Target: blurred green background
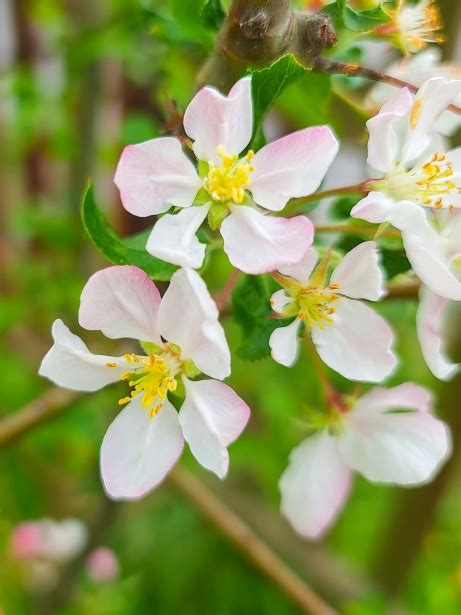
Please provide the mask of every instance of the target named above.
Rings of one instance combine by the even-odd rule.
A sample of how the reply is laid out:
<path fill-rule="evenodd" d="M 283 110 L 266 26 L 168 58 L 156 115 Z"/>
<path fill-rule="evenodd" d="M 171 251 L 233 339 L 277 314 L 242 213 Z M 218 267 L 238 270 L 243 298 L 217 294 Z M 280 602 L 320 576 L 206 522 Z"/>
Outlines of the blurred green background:
<path fill-rule="evenodd" d="M 125 144 L 146 140 L 178 126 L 178 119 L 194 92 L 196 75 L 212 49 L 219 17 L 203 22 L 194 0 L 3 0 L 0 4 L 0 256 L 0 330 L 1 418 L 15 412 L 49 388 L 49 384 L 36 375 L 40 361 L 51 344 L 50 325 L 59 316 L 78 334 L 77 314 L 80 291 L 90 273 L 107 265 L 84 235 L 79 216 L 79 198 L 89 176 L 93 177 L 99 202 L 121 235 L 144 229 L 148 221 L 133 218 L 122 209 L 111 179 L 121 150 Z M 102 614 L 293 614 L 299 611 L 277 586 L 255 569 L 175 484 L 168 481 L 140 503 L 110 504 L 103 495 L 98 472 L 98 451 L 105 429 L 118 410 L 119 391 L 113 388 L 80 398 L 52 421 L 0 452 L 0 607 L 6 615 L 43 613 Z M 230 383 L 254 410 L 245 435 L 231 447 L 231 472 L 223 484 L 199 469 L 187 451 L 182 460 L 230 509 L 238 513 L 302 578 L 340 612 L 349 615 L 405 613 L 454 615 L 461 612 L 461 492 L 460 488 L 461 382 L 442 386 L 431 377 L 422 360 L 414 333 L 415 301 L 395 299 L 380 307 L 398 331 L 402 366 L 390 384 L 410 380 L 429 386 L 438 394 L 438 412 L 452 424 L 456 446 L 453 459 L 433 485 L 409 491 L 371 485 L 357 477 L 352 497 L 331 533 L 318 545 L 297 538 L 279 514 L 277 481 L 287 463 L 288 453 L 303 437 L 303 406 L 316 404 L 320 394 L 308 357 L 304 356 L 290 371 L 267 359 L 249 365 L 233 353 L 233 372 Z M 80 565 L 66 571 L 56 591 L 31 593 L 25 589 L 20 567 L 9 558 L 9 534 L 17 522 L 44 517 L 81 517 L 90 526 L 94 543 L 111 546 L 120 559 L 121 573 L 117 580 L 100 586 L 91 582 Z M 340 101 L 328 77 L 318 76 L 315 87 L 301 82 L 282 96 L 273 120 L 282 131 L 329 121 L 344 142 L 364 147 L 363 118 Z M 449 32 L 446 57 L 460 49 L 457 28 L 461 20 L 457 0 L 442 4 Z M 214 255 L 204 275 L 213 293 L 222 288 L 231 270 L 224 256 Z M 222 318 L 233 351 L 239 345 L 241 333 L 229 310 Z M 87 332 L 84 337 L 92 349 L 110 353 L 117 347 Z M 338 172 L 333 179 L 334 186 L 350 182 Z M 360 56 L 359 47 L 352 46 L 347 53 Z M 346 392 L 352 386 L 337 380 Z"/>

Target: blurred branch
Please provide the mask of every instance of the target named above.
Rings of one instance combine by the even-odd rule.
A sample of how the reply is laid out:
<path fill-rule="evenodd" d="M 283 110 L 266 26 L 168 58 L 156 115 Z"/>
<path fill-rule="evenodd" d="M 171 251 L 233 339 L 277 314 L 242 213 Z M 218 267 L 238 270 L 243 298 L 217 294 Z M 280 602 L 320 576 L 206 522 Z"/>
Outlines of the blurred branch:
<path fill-rule="evenodd" d="M 304 612 L 313 615 L 332 615 L 337 612 L 312 590 L 306 584 L 294 571 L 290 569 L 280 557 L 267 546 L 248 525 L 219 499 L 198 479 L 188 471 L 176 468 L 170 475 L 170 480 L 180 492 L 184 494 L 190 502 L 207 517 L 238 550 L 265 575 L 269 578 Z"/>
<path fill-rule="evenodd" d="M 40 397 L 36 399 L 22 409 L 0 419 L 0 449 L 9 445 L 36 427 L 52 419 L 58 415 L 70 405 L 74 401 L 79 397 L 78 393 L 69 390 L 53 388 L 49 390 Z"/>
<path fill-rule="evenodd" d="M 401 234 L 399 230 L 395 229 L 386 229 L 379 231 L 377 226 L 356 225 L 344 223 L 340 223 L 334 224 L 315 225 L 315 232 L 323 234 L 336 233 L 342 233 L 362 236 L 367 235 L 373 237 L 378 234 L 379 237 L 396 238 L 400 238 Z"/>

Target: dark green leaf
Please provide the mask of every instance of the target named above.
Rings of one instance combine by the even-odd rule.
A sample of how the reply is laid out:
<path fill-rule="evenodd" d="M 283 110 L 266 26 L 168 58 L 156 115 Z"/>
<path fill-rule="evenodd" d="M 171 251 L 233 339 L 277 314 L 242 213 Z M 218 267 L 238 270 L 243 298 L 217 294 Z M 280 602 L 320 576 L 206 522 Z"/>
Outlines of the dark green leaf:
<path fill-rule="evenodd" d="M 105 217 L 95 203 L 93 186 L 90 181 L 82 199 L 82 221 L 87 234 L 98 250 L 112 263 L 119 265 L 134 265 L 140 267 L 154 280 L 163 281 L 169 280 L 178 267 L 155 258 L 146 252 L 145 247 L 149 231 L 145 231 L 139 234 L 126 238 L 121 238 L 108 223 Z"/>
<path fill-rule="evenodd" d="M 256 361 L 270 355 L 269 339 L 273 330 L 288 323 L 284 320 L 271 318 L 272 312 L 270 301 L 271 295 L 279 288 L 269 275 L 262 276 L 245 276 L 232 293 L 233 311 L 233 316 L 242 328 L 242 342 L 237 351 L 238 355 L 245 360 Z"/>
<path fill-rule="evenodd" d="M 380 251 L 382 255 L 382 264 L 386 272 L 387 278 L 389 280 L 402 273 L 404 273 L 410 270 L 411 266 L 405 254 L 403 246 L 398 249 L 391 249 L 380 247 Z"/>
<path fill-rule="evenodd" d="M 286 55 L 268 67 L 261 70 L 252 71 L 252 87 L 254 111 L 254 118 L 252 147 L 255 147 L 255 143 L 260 145 L 262 140 L 262 123 L 267 112 L 271 108 L 275 101 L 286 88 L 310 71 L 298 63 L 292 55 Z"/>
<path fill-rule="evenodd" d="M 225 13 L 223 9 L 221 4 L 221 0 L 206 0 L 201 12 L 202 21 L 206 27 L 211 28 L 217 30 L 221 25 L 225 17 Z"/>
<path fill-rule="evenodd" d="M 391 19 L 388 14 L 384 11 L 380 5 L 376 7 L 359 11 L 354 10 L 348 5 L 347 0 L 337 0 L 337 5 L 339 13 L 346 28 L 355 32 L 363 32 L 371 30 L 382 24 L 389 22 Z"/>

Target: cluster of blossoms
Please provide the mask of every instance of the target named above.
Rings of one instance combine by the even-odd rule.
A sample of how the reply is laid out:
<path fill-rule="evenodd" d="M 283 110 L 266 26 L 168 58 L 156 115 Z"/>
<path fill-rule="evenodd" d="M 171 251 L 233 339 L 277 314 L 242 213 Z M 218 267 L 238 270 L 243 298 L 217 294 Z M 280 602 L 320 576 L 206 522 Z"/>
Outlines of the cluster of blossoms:
<path fill-rule="evenodd" d="M 183 115 L 188 153 L 179 138 L 163 137 L 125 148 L 114 177 L 125 209 L 138 216 L 159 215 L 145 248 L 152 255 L 180 267 L 162 297 L 148 275 L 134 266 L 114 266 L 92 275 L 82 292 L 78 323 L 87 330 L 99 330 L 110 339 L 129 338 L 138 340 L 140 349 L 117 357 L 93 354 L 59 319 L 53 325 L 54 344 L 42 362 L 40 373 L 62 387 L 91 392 L 122 379 L 130 391 L 118 401 L 124 407 L 107 430 L 101 449 L 101 475 L 108 496 L 118 499 L 138 499 L 163 481 L 180 456 L 185 440 L 197 462 L 223 479 L 229 464 L 228 448 L 249 422 L 250 408 L 223 380 L 231 374 L 231 355 L 215 302 L 198 272 L 205 259 L 206 245 L 199 240 L 205 220 L 211 232 L 221 234 L 225 253 L 234 267 L 248 274 L 270 273 L 281 288 L 270 299 L 275 317 L 284 321 L 270 336 L 272 359 L 287 367 L 295 363 L 301 335 L 325 364 L 349 380 L 381 384 L 397 367 L 393 331 L 385 319 L 364 302 L 378 302 L 387 292 L 377 241 L 362 242 L 339 260 L 331 248 L 320 256 L 312 246 L 315 228 L 306 216 L 279 216 L 290 199 L 315 194 L 338 151 L 338 142 L 327 125 L 297 131 L 254 152 L 249 147 L 253 134 L 252 79 L 244 76 L 226 96 L 207 86 L 198 92 Z M 406 88 L 396 92 L 369 122 L 368 162 L 378 175 L 366 182 L 368 195 L 355 206 L 350 215 L 375 223 L 388 223 L 400 230 L 411 266 L 423 283 L 417 326 L 420 344 L 428 366 L 441 380 L 450 378 L 460 369 L 445 356 L 442 326 L 449 300 L 461 299 L 461 150 L 445 151 L 435 130 L 438 119 L 461 92 L 461 80 L 428 79 L 414 96 Z M 413 486 L 431 480 L 451 451 L 448 428 L 432 414 L 432 396 L 423 388 L 410 382 L 392 388 L 375 387 L 358 399 L 332 391 L 326 413 L 308 422 L 311 435 L 294 450 L 280 482 L 283 512 L 301 534 L 317 538 L 331 523 L 349 492 L 353 470 L 373 481 Z"/>

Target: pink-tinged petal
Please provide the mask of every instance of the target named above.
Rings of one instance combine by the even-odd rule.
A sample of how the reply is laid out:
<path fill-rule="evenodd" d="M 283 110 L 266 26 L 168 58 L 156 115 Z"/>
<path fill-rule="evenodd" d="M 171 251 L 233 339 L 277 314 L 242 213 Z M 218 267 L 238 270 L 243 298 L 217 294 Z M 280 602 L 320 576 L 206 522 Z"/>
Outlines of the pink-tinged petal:
<path fill-rule="evenodd" d="M 432 135 L 436 121 L 441 114 L 448 106 L 461 92 L 461 80 L 448 80 L 441 78 L 433 78 L 425 82 L 416 95 L 410 115 L 409 129 L 408 134 L 402 154 L 402 162 L 407 163 L 413 161 L 423 154 L 431 144 Z"/>
<path fill-rule="evenodd" d="M 281 493 L 281 511 L 299 534 L 314 539 L 320 538 L 332 524 L 340 511 L 349 493 L 351 484 L 351 472 L 343 463 L 337 451 L 337 445 L 336 438 L 329 436 L 325 430 L 308 438 L 291 452 L 289 464 L 278 483 Z"/>
<path fill-rule="evenodd" d="M 373 223 L 381 223 L 387 221 L 394 210 L 396 206 L 395 202 L 380 192 L 372 191 L 364 198 L 359 201 L 352 209 L 350 213 L 351 217 L 361 219 Z"/>
<path fill-rule="evenodd" d="M 392 351 L 394 337 L 391 329 L 385 320 L 366 305 L 361 302 L 342 297 L 334 304 L 336 311 L 332 316 L 333 323 L 325 325 L 323 329 L 317 326 L 312 327 L 311 334 L 319 355 L 328 366 L 350 380 L 369 382 L 380 382 L 390 375 L 396 366 L 397 360 Z"/>
<path fill-rule="evenodd" d="M 277 362 L 287 367 L 291 367 L 295 362 L 297 358 L 299 350 L 299 342 L 298 344 L 299 331 L 301 324 L 301 320 L 297 318 L 289 325 L 277 328 L 272 333 L 269 340 L 269 344 L 271 349 L 271 357 Z"/>
<path fill-rule="evenodd" d="M 244 206 L 233 206 L 231 214 L 222 222 L 221 233 L 224 240 L 224 250 L 235 267 L 248 274 L 260 274 L 283 268 L 298 262 L 304 257 L 313 240 L 314 231 L 312 223 L 305 216 L 298 216 L 288 219 L 266 215 L 252 208 Z"/>
<path fill-rule="evenodd" d="M 181 347 L 183 359 L 192 359 L 199 370 L 210 376 L 221 380 L 230 375 L 230 352 L 223 329 L 218 320 L 219 314 L 215 303 L 211 297 L 205 283 L 195 271 L 190 269 L 181 269 L 173 275 L 169 287 L 164 296 L 159 311 L 159 325 L 162 336 L 167 340 L 176 344 Z"/>
<path fill-rule="evenodd" d="M 57 320 L 53 323 L 52 332 L 54 344 L 42 361 L 39 371 L 39 375 L 46 377 L 59 386 L 78 391 L 96 391 L 111 383 L 118 381 L 123 373 L 127 371 L 127 362 L 122 358 L 93 354 L 79 337 L 73 334 L 61 320 Z"/>
<path fill-rule="evenodd" d="M 417 410 L 421 412 L 431 412 L 433 403 L 433 396 L 430 390 L 411 382 L 407 382 L 391 388 L 374 387 L 358 399 L 354 408 L 354 416 L 359 417 L 363 414 L 367 416 L 373 413 L 378 415 L 384 412 L 397 409 L 412 410 Z"/>
<path fill-rule="evenodd" d="M 423 283 L 439 296 L 457 301 L 461 301 L 461 282 L 455 274 L 451 270 L 451 260 L 444 254 L 443 239 L 428 225 L 424 234 L 417 234 L 403 233 L 403 239 L 406 253 L 414 271 Z"/>
<path fill-rule="evenodd" d="M 319 186 L 338 151 L 340 145 L 328 126 L 319 126 L 304 129 L 281 138 L 276 141 L 265 146 L 257 152 L 252 163 L 254 167 L 250 189 L 256 204 L 273 211 L 281 211 L 291 198 L 306 196 L 312 194 Z"/>
<path fill-rule="evenodd" d="M 172 206 L 185 207 L 191 206 L 197 193 L 201 186 L 201 181 L 193 165 L 182 150 L 181 144 L 176 138 L 164 137 L 129 146 L 124 149 L 117 168 L 114 180 L 120 192 L 122 203 L 125 209 L 136 216 L 144 217 L 165 212 Z"/>
<path fill-rule="evenodd" d="M 252 134 L 253 117 L 252 104 L 251 77 L 244 77 L 235 84 L 227 97 L 211 87 L 205 87 L 198 92 L 185 111 L 184 120 L 185 133 L 194 141 L 193 148 L 196 155 L 200 160 L 213 161 L 216 165 L 221 163 L 216 151 L 218 146 L 223 146 L 226 152 L 231 155 L 238 154 L 243 151 L 250 141 Z"/>
<path fill-rule="evenodd" d="M 40 526 L 41 537 L 40 540 L 40 558 L 47 561 L 62 564 L 73 560 L 81 554 L 86 546 L 88 541 L 88 531 L 86 525 L 78 519 L 70 518 L 60 521 L 54 521 L 50 519 L 43 519 L 36 523 Z"/>
<path fill-rule="evenodd" d="M 460 365 L 453 362 L 447 357 L 446 350 L 446 341 L 444 333 L 444 319 L 446 312 L 448 301 L 431 292 L 428 288 L 422 287 L 420 293 L 420 299 L 417 316 L 417 332 L 421 350 L 427 365 L 433 374 L 441 380 L 447 381 L 454 377 L 459 371 Z"/>
<path fill-rule="evenodd" d="M 184 378 L 186 397 L 179 414 L 179 420 L 185 440 L 188 444 L 193 455 L 202 466 L 216 474 L 220 479 L 224 478 L 228 470 L 229 458 L 227 447 L 238 438 L 248 422 L 250 415 L 250 410 L 246 403 L 226 384 L 213 380 L 204 380 L 194 382 Z"/>
<path fill-rule="evenodd" d="M 363 242 L 346 254 L 333 272 L 331 278 L 331 283 L 339 284 L 339 293 L 355 299 L 365 299 L 373 301 L 377 301 L 385 294 L 383 269 L 380 266 L 380 259 L 376 242 L 370 241 L 368 242 Z"/>
<path fill-rule="evenodd" d="M 99 583 L 103 583 L 112 581 L 118 577 L 120 569 L 118 558 L 112 550 L 105 547 L 98 547 L 92 550 L 86 561 L 86 570 L 88 575 L 93 582 Z"/>
<path fill-rule="evenodd" d="M 367 162 L 372 168 L 385 173 L 389 171 L 399 156 L 400 142 L 398 126 L 411 108 L 413 100 L 411 94 L 407 88 L 403 88 L 394 95 L 382 108 L 378 114 L 367 122 L 367 127 L 369 132 L 368 153 L 368 157 Z"/>
<path fill-rule="evenodd" d="M 158 289 L 146 273 L 137 267 L 125 265 L 109 267 L 92 275 L 85 286 L 81 294 L 79 314 L 79 322 L 81 326 L 89 330 L 100 330 L 108 337 L 113 339 L 122 338 L 129 338 L 146 341 L 161 342 L 157 321 L 158 311 L 161 299 Z"/>
<path fill-rule="evenodd" d="M 183 448 L 183 437 L 176 411 L 168 400 L 164 400 L 162 409 L 152 418 L 142 404 L 138 395 L 117 416 L 109 427 L 102 442 L 100 462 L 102 478 L 107 495 L 114 500 L 135 500 L 143 497 L 163 481 L 180 456 Z"/>
<path fill-rule="evenodd" d="M 16 559 L 30 559 L 38 556 L 40 552 L 41 540 L 41 531 L 38 523 L 32 522 L 23 522 L 14 527 L 13 531 L 10 538 L 10 547 L 11 555 Z"/>
<path fill-rule="evenodd" d="M 289 304 L 293 303 L 294 299 L 286 294 L 284 290 L 281 289 L 272 294 L 270 301 L 272 309 L 278 313 L 282 313 Z"/>
<path fill-rule="evenodd" d="M 184 209 L 176 214 L 166 214 L 157 221 L 149 237 L 146 248 L 150 254 L 167 262 L 184 267 L 198 268 L 202 266 L 205 256 L 206 246 L 197 239 L 196 233 L 208 214 L 210 205 L 203 205 Z"/>
<path fill-rule="evenodd" d="M 451 441 L 449 431 L 445 424 L 426 411 L 401 411 L 406 407 L 400 404 L 379 412 L 375 409 L 367 412 L 365 400 L 361 400 L 361 408 L 359 412 L 350 411 L 344 422 L 344 429 L 338 442 L 338 447 L 345 463 L 371 481 L 409 485 L 425 483 L 431 480 L 451 453 Z"/>
<path fill-rule="evenodd" d="M 308 283 L 310 277 L 318 261 L 318 255 L 315 249 L 310 248 L 302 259 L 297 263 L 291 266 L 284 267 L 279 271 L 283 275 L 291 277 L 304 286 Z"/>

